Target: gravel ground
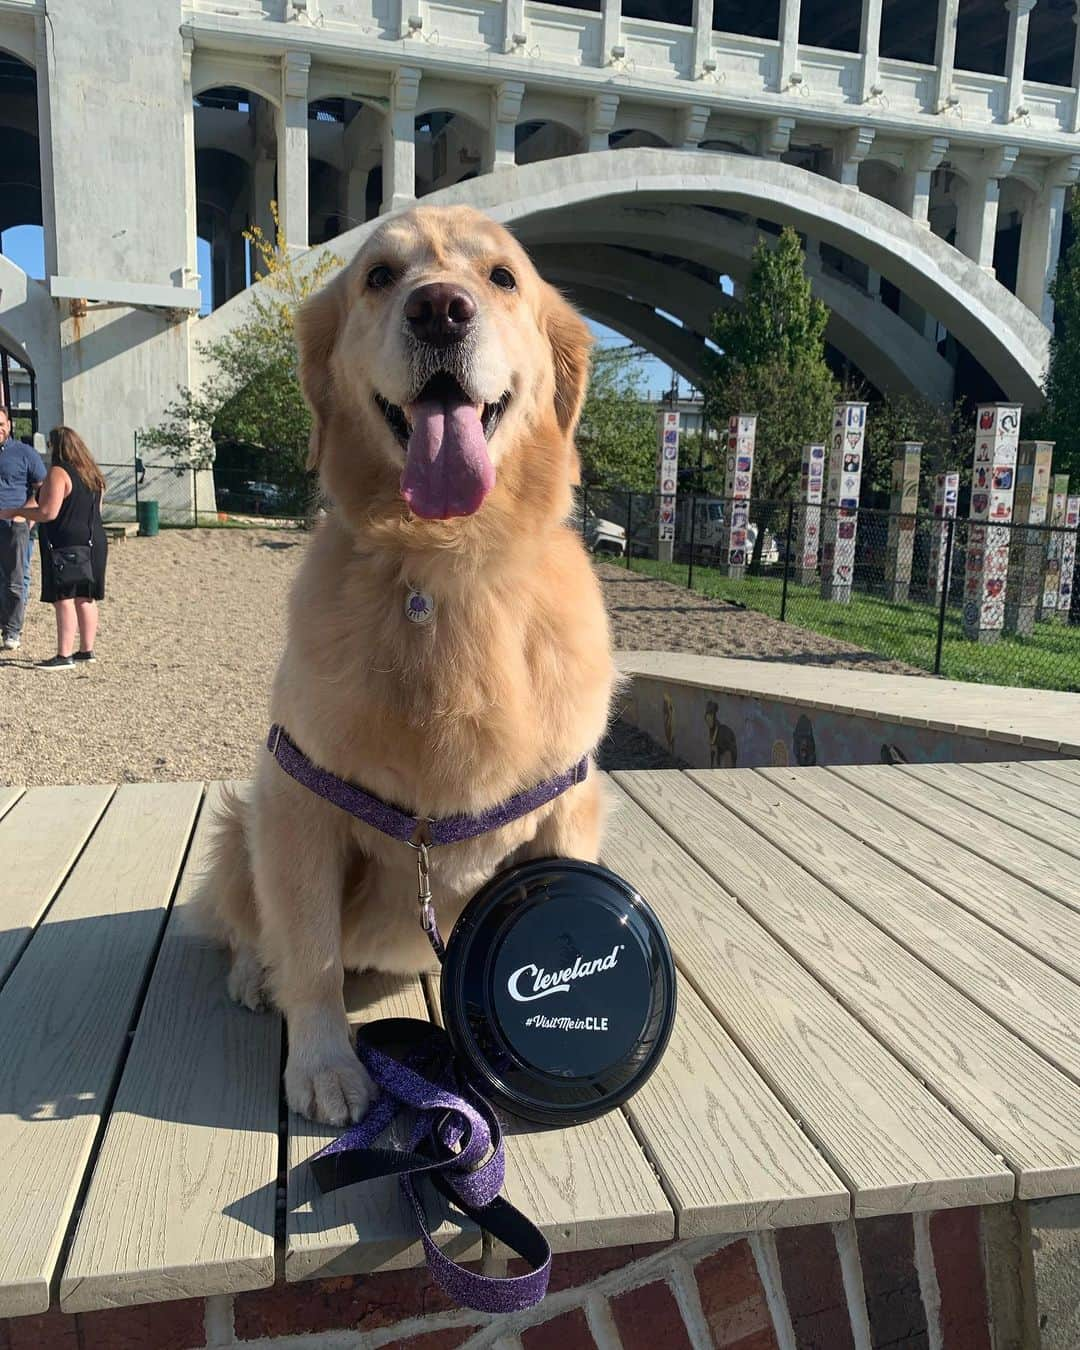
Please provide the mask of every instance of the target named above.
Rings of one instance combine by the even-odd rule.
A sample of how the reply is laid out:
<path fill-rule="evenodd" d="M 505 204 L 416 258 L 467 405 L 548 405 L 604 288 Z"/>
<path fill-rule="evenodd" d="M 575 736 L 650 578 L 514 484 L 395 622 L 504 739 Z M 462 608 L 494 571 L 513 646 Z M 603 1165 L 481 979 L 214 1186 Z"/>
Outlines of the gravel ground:
<path fill-rule="evenodd" d="M 154 539 L 132 538 L 111 547 L 106 601 L 102 605 L 96 664 L 52 675 L 34 669 L 34 663 L 55 654 L 55 628 L 51 608 L 31 599 L 20 651 L 0 654 L 0 783 L 8 785 L 229 778 L 249 775 L 255 745 L 266 734 L 268 689 L 284 634 L 285 597 L 306 541 L 304 534 L 278 531 L 167 530 Z M 783 625 L 763 615 L 710 601 L 663 582 L 604 565 L 601 569 L 619 648 L 662 649 L 899 671 L 907 667 L 846 648 L 834 640 Z M 617 723 L 600 756 L 605 767 L 664 767 L 672 763 L 661 749 L 631 727 Z M 31 597 L 39 592 L 37 558 Z"/>

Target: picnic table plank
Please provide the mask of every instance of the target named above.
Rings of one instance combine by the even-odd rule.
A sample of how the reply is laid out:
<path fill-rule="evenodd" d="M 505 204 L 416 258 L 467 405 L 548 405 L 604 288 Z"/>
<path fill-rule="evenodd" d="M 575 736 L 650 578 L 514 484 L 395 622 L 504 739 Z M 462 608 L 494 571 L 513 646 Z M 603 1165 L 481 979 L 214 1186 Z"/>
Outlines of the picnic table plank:
<path fill-rule="evenodd" d="M 1041 802 L 1049 804 L 1074 817 L 1073 830 L 1080 828 L 1074 821 L 1080 820 L 1080 782 L 1073 784 L 1061 780 L 1056 785 L 1032 763 L 1020 761 L 1002 761 L 966 765 L 979 776 Z"/>
<path fill-rule="evenodd" d="M 1064 905 L 908 817 L 852 781 L 840 778 L 831 768 L 769 769 L 756 771 L 779 784 L 920 884 L 925 884 L 1005 936 L 1048 965 L 1075 980 L 1080 980 L 1080 937 L 1074 912 Z"/>
<path fill-rule="evenodd" d="M 1071 784 L 1080 784 L 1080 759 L 1066 758 L 1046 759 L 1028 761 L 1031 767 L 1056 779 L 1061 779 Z"/>
<path fill-rule="evenodd" d="M 691 771 L 666 804 L 665 826 L 679 842 L 759 920 L 832 994 L 974 1132 L 1009 1162 L 1017 1176 L 1021 1197 L 1068 1194 L 1080 1189 L 1080 1086 L 1066 1077 L 853 908 L 718 799 L 725 791 L 725 775 L 716 771 Z M 755 805 L 763 811 L 780 790 L 755 776 Z M 705 792 L 704 783 L 714 784 L 717 797 Z"/>
<path fill-rule="evenodd" d="M 2 986 L 56 892 L 103 813 L 114 791 L 113 787 L 38 787 L 28 790 L 6 814 L 0 811 L 0 859 L 18 859 L 17 868 L 6 868 L 0 917 L 0 982 Z"/>
<path fill-rule="evenodd" d="M 832 766 L 829 771 L 890 804 L 917 823 L 931 822 L 936 833 L 992 863 L 997 869 L 1030 884 L 1073 908 L 1080 908 L 1080 871 L 1074 858 L 1044 842 L 1036 843 L 1028 833 L 994 819 L 992 825 L 983 811 L 943 793 L 891 766 Z"/>
<path fill-rule="evenodd" d="M 690 773 L 692 778 L 789 857 L 793 862 L 851 905 L 986 1012 L 1065 1072 L 1080 1080 L 1080 1043 L 1075 1032 L 1080 1023 L 1080 986 L 858 841 L 802 800 L 802 771 L 739 774 L 720 783 L 710 774 Z M 1075 915 L 1074 927 L 1080 940 L 1080 915 Z M 1011 879 L 1002 875 L 1003 886 Z"/>
<path fill-rule="evenodd" d="M 675 1208 L 680 1238 L 840 1221 L 851 1215 L 851 1195 L 689 983 L 682 979 L 678 992 L 678 1011 L 668 1048 L 653 1075 L 624 1107 Z M 624 812 L 617 812 L 611 822 L 603 860 L 614 868 L 626 857 L 636 865 L 637 853 L 623 836 L 629 826 Z"/>
<path fill-rule="evenodd" d="M 25 789 L 21 787 L 8 787 L 0 786 L 0 817 L 3 817 L 18 800 L 24 795 Z"/>
<path fill-rule="evenodd" d="M 0 1191 L 5 1197 L 4 1223 L 0 1226 L 0 1317 L 42 1312 L 49 1307 L 50 1282 L 142 988 L 147 965 L 153 955 L 202 795 L 201 783 L 159 783 L 122 786 L 0 994 Z"/>
<path fill-rule="evenodd" d="M 138 1303 L 230 1293 L 274 1284 L 274 1242 L 278 1139 L 281 1029 L 277 1013 L 254 1014 L 232 1003 L 226 991 L 227 955 L 198 932 L 192 910 L 202 870 L 208 866 L 216 806 L 220 803 L 222 784 L 209 788 L 102 1143 L 60 1287 L 61 1308 L 70 1313 Z"/>
<path fill-rule="evenodd" d="M 1035 800 L 1003 782 L 989 782 L 965 765 L 926 764 L 897 766 L 903 774 L 933 788 L 936 793 L 944 793 L 966 806 L 970 806 L 992 819 L 1030 835 L 1040 845 L 1047 844 L 1080 860 L 1080 830 L 1075 817 L 1046 799 Z M 1080 883 L 1073 886 L 1076 899 L 1080 904 Z M 1078 871 L 1075 860 L 1072 865 L 1074 882 Z"/>
<path fill-rule="evenodd" d="M 425 1260 L 412 1210 L 403 1199 L 397 1177 L 382 1178 L 321 1195 L 307 1164 L 312 1155 L 343 1132 L 339 1127 L 321 1125 L 290 1111 L 288 1117 L 288 1163 L 285 1280 L 297 1281 L 333 1275 L 364 1273 L 377 1269 L 416 1267 Z M 370 972 L 346 977 L 346 1007 L 352 1024 L 389 1017 L 429 1018 L 419 977 L 402 978 Z M 456 1261 L 480 1256 L 480 1235 L 470 1222 L 447 1206 L 429 1186 L 420 1188 L 432 1233 L 439 1246 Z M 393 1137 L 404 1144 L 400 1126 Z"/>
<path fill-rule="evenodd" d="M 1014 1176 L 864 1028 L 683 848 L 673 847 L 672 829 L 689 805 L 689 833 L 702 831 L 702 820 L 692 814 L 708 796 L 678 772 L 616 773 L 615 782 L 626 791 L 612 819 L 605 857 L 639 886 L 664 923 L 682 971 L 725 1029 L 852 1192 L 854 1215 L 888 1214 L 1007 1200 L 1014 1194 Z"/>
<path fill-rule="evenodd" d="M 506 1145 L 504 1195 L 540 1228 L 555 1253 L 669 1240 L 677 1235 L 673 1208 L 625 1117 L 616 1109 L 595 1120 L 567 1128 L 541 1126 L 500 1110 Z M 440 1022 L 437 973 L 425 977 L 433 992 L 432 1005 Z M 514 1255 L 502 1242 L 495 1238 L 492 1252 L 497 1256 Z"/>

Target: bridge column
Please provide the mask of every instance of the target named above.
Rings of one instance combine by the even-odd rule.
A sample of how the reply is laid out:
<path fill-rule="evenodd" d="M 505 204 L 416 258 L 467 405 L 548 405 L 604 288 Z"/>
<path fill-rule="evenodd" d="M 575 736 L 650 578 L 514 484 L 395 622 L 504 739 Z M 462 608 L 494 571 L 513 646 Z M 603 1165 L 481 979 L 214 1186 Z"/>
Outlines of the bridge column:
<path fill-rule="evenodd" d="M 1080 0 L 1077 0 L 1073 18 L 1073 23 L 1077 30 L 1074 39 L 1074 46 L 1071 83 L 1074 94 L 1071 128 L 1074 132 L 1080 131 Z"/>
<path fill-rule="evenodd" d="M 516 154 L 515 135 L 517 122 L 525 87 L 523 81 L 502 81 L 491 90 L 488 135 L 484 153 L 483 172 L 514 168 Z"/>
<path fill-rule="evenodd" d="M 696 150 L 704 136 L 711 110 L 707 106 L 697 105 L 690 105 L 679 110 L 677 118 L 677 143 L 681 149 Z"/>
<path fill-rule="evenodd" d="M 1015 120 L 1024 103 L 1023 94 L 1024 71 L 1028 44 L 1029 16 L 1038 0 L 1005 0 L 1009 18 L 1006 61 L 1007 93 L 1003 121 L 1010 122 Z"/>
<path fill-rule="evenodd" d="M 601 37 L 601 65 L 605 66 L 612 63 L 615 48 L 621 48 L 621 0 L 602 0 Z"/>
<path fill-rule="evenodd" d="M 692 78 L 699 79 L 715 70 L 716 63 L 712 53 L 713 9 L 714 0 L 693 0 L 693 16 L 694 40 Z"/>
<path fill-rule="evenodd" d="M 309 53 L 289 50 L 281 60 L 281 103 L 277 115 L 278 171 L 278 206 L 280 227 L 289 248 L 293 250 L 306 249 L 308 242 L 308 82 L 311 60 Z"/>
<path fill-rule="evenodd" d="M 390 108 L 384 122 L 383 157 L 383 193 L 382 212 L 402 209 L 415 200 L 415 109 L 417 104 L 421 70 L 404 66 L 396 69 L 392 75 Z"/>
<path fill-rule="evenodd" d="M 958 213 L 956 245 L 965 255 L 992 274 L 1001 180 L 1008 177 L 1019 153 L 1019 146 L 1008 146 L 984 152 L 979 167 L 967 184 L 965 196 Z"/>
<path fill-rule="evenodd" d="M 794 84 L 801 83 L 802 77 L 798 67 L 798 48 L 801 0 L 781 0 L 781 8 L 779 24 L 780 57 L 778 72 L 778 88 L 780 92 L 786 91 Z"/>
<path fill-rule="evenodd" d="M 1080 156 L 1072 156 L 1048 170 L 1043 184 L 1025 211 L 1022 220 L 1016 295 L 1049 326 L 1053 322 L 1054 305 L 1048 290 L 1058 264 L 1067 189 L 1075 183 L 1080 172 Z"/>
<path fill-rule="evenodd" d="M 608 149 L 608 140 L 618 110 L 619 95 L 610 93 L 595 95 L 591 100 L 586 131 L 588 151 L 604 150 Z"/>
<path fill-rule="evenodd" d="M 932 174 L 940 165 L 949 146 L 948 137 L 934 137 L 909 148 L 906 154 L 900 185 L 900 206 L 914 222 L 929 229 L 930 225 L 928 216 Z"/>
<path fill-rule="evenodd" d="M 952 103 L 954 97 L 952 91 L 959 6 L 960 0 L 939 0 L 934 63 L 937 70 L 937 84 L 935 104 L 935 111 L 940 113 Z"/>
<path fill-rule="evenodd" d="M 844 133 L 834 153 L 834 162 L 837 180 L 843 185 L 857 188 L 859 167 L 868 155 L 875 138 L 875 129 L 864 126 L 855 126 Z"/>
<path fill-rule="evenodd" d="M 198 286 L 197 237 L 197 203 L 195 157 L 194 102 L 192 84 L 192 60 L 194 48 L 194 38 L 185 35 L 182 40 L 183 108 L 185 210 L 187 217 L 185 263 L 186 285 L 192 287 Z"/>
<path fill-rule="evenodd" d="M 879 82 L 879 56 L 882 15 L 882 0 L 863 0 L 861 17 L 860 48 L 862 55 L 862 64 L 860 88 L 860 100 L 864 103 L 882 92 Z"/>
<path fill-rule="evenodd" d="M 264 237 L 273 246 L 276 241 L 276 231 L 270 205 L 275 199 L 275 181 L 278 150 L 277 146 L 276 111 L 270 101 L 261 97 L 256 100 L 254 111 L 254 160 L 252 176 L 252 186 L 251 219 L 260 229 Z"/>

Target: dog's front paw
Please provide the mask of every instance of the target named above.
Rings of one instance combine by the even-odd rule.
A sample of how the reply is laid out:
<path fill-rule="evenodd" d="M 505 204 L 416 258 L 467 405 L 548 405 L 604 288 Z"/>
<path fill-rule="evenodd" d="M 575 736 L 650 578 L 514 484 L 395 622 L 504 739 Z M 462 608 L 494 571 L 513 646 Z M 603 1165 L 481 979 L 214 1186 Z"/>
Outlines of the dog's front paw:
<path fill-rule="evenodd" d="M 227 984 L 228 993 L 232 1001 L 255 1012 L 262 1011 L 268 1005 L 265 987 L 265 970 L 255 953 L 247 947 L 241 947 L 233 953 Z"/>
<path fill-rule="evenodd" d="M 286 1098 L 291 1109 L 313 1120 L 338 1126 L 357 1122 L 363 1118 L 377 1091 L 367 1071 L 351 1051 L 347 1054 L 333 1054 L 312 1059 L 296 1053 L 290 1053 L 285 1075 Z"/>

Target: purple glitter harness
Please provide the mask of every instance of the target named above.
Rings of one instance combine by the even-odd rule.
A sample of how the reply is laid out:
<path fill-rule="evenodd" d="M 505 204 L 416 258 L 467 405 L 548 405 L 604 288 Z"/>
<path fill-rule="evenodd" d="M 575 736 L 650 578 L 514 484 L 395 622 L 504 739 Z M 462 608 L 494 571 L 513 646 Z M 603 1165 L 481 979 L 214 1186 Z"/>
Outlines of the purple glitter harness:
<path fill-rule="evenodd" d="M 457 1303 L 486 1313 L 512 1312 L 534 1306 L 544 1298 L 550 1277 L 551 1253 L 547 1241 L 535 1225 L 499 1195 L 504 1181 L 504 1146 L 497 1112 L 460 1071 L 447 1033 L 433 1024 L 411 1019 L 384 1019 L 359 1028 L 356 1040 L 357 1054 L 381 1092 L 362 1120 L 311 1158 L 310 1166 L 322 1193 L 362 1181 L 395 1174 L 416 1219 L 432 1277 Z M 587 778 L 588 755 L 566 773 L 516 795 L 477 815 L 428 819 L 412 816 L 311 762 L 277 723 L 271 727 L 267 747 L 281 768 L 300 784 L 369 825 L 417 850 L 420 881 L 421 922 L 440 961 L 445 950 L 436 924 L 427 879 L 427 848 L 472 839 L 532 812 Z M 469 1271 L 446 1256 L 432 1239 L 414 1178 L 426 1175 L 439 1193 L 480 1227 L 518 1253 L 533 1268 L 523 1276 L 498 1278 Z M 375 1142 L 405 1108 L 415 1113 L 407 1149 L 377 1146 Z"/>

